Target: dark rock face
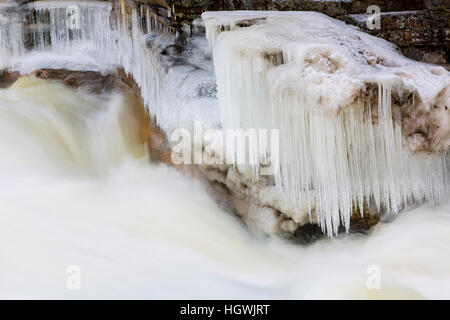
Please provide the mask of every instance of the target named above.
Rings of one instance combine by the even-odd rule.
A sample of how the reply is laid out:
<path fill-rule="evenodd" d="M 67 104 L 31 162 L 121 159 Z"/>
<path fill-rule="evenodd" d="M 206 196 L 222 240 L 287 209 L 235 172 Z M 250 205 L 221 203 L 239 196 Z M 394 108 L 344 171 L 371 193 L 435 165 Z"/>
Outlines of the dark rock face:
<path fill-rule="evenodd" d="M 303 245 L 307 245 L 313 243 L 318 240 L 326 237 L 325 235 L 318 225 L 314 224 L 306 224 L 306 225 L 299 227 L 295 232 L 293 236 L 293 241 L 299 244 Z"/>
<path fill-rule="evenodd" d="M 0 88 L 7 88 L 13 84 L 19 77 L 20 79 L 20 73 L 16 71 L 16 72 L 15 72 L 4 71 L 0 72 Z"/>
<path fill-rule="evenodd" d="M 296 0 L 121 0 L 138 5 L 144 4 L 150 7 L 179 31 L 185 24 L 189 25 L 205 11 L 232 10 L 270 10 L 317 11 L 342 20 L 348 23 L 356 25 L 366 32 L 385 39 L 398 45 L 403 54 L 415 60 L 438 64 L 448 67 L 450 63 L 450 1 L 444 0 L 399 0 L 395 1 L 385 0 L 326 1 Z M 379 7 L 381 12 L 381 28 L 372 30 L 367 27 L 366 22 L 368 17 L 367 10 L 370 5 L 375 5 Z"/>
<path fill-rule="evenodd" d="M 449 56 L 450 30 L 450 4 L 446 10 L 424 10 L 381 13 L 380 25 L 380 29 L 369 30 L 365 22 L 369 15 L 346 15 L 339 18 L 348 23 L 356 25 L 364 31 L 376 36 L 383 38 L 398 45 L 404 55 L 416 60 L 432 63 L 445 65 L 450 63 Z"/>
<path fill-rule="evenodd" d="M 365 13 L 369 5 L 378 5 L 383 12 L 390 11 L 415 10 L 426 9 L 426 1 L 422 0 L 399 0 L 395 1 L 377 0 L 336 1 L 285 0 L 180 0 L 155 1 L 149 0 L 137 0 L 139 2 L 156 5 L 158 3 L 165 2 L 168 7 L 174 7 L 176 13 L 188 18 L 198 16 L 204 11 L 213 10 L 281 10 L 285 11 L 289 10 L 298 11 L 318 11 L 334 17 L 346 14 L 359 13 Z"/>

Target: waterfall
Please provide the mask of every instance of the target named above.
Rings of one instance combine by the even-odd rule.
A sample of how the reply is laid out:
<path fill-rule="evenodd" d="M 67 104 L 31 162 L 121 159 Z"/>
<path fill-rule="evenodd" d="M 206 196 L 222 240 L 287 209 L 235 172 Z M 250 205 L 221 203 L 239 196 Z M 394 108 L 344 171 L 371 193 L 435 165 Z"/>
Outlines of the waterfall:
<path fill-rule="evenodd" d="M 93 175 L 103 175 L 129 158 L 142 158 L 147 154 L 146 141 L 139 133 L 148 130 L 149 124 L 144 122 L 145 113 L 140 111 L 133 100 L 119 94 L 104 96 L 86 95 L 68 88 L 33 77 L 22 77 L 9 88 L 0 90 L 0 135 L 1 139 L 0 150 L 3 155 L 0 164 L 2 176 L 18 172 L 22 174 L 24 170 L 37 171 L 42 173 L 63 170 L 72 172 L 87 172 Z"/>
<path fill-rule="evenodd" d="M 275 185 L 300 210 L 306 207 L 311 217 L 316 216 L 322 229 L 330 235 L 336 234 L 341 223 L 348 229 L 353 209 L 373 204 L 380 210 L 397 213 L 413 202 L 438 202 L 449 197 L 448 165 L 445 160 L 445 151 L 414 153 L 408 149 L 398 114 L 409 103 L 415 108 L 420 104 L 431 108 L 449 85 L 449 76 L 443 69 L 414 63 L 398 54 L 389 43 L 362 33 L 320 14 L 295 12 L 245 12 L 207 13 L 203 16 L 217 80 L 222 128 L 280 129 L 280 167 L 275 176 Z M 139 6 L 121 20 L 109 2 L 37 1 L 17 10 L 7 7 L 0 7 L 0 67 L 28 73 L 38 68 L 63 66 L 67 68 L 109 72 L 120 67 L 133 76 L 140 89 L 142 98 L 150 114 L 164 131 L 180 127 L 187 117 L 201 117 L 205 109 L 200 108 L 194 116 L 185 107 L 215 105 L 213 98 L 200 100 L 179 88 L 180 83 L 191 89 L 204 78 L 193 76 L 187 82 L 185 69 L 177 76 L 162 65 L 158 51 L 173 40 L 172 31 L 152 10 Z M 264 163 L 270 150 L 259 150 L 260 161 Z M 75 10 L 80 20 L 72 21 L 68 10 Z M 258 181 L 259 169 L 253 167 L 253 180 Z"/>
<path fill-rule="evenodd" d="M 61 56 L 73 54 L 74 48 L 82 44 L 91 46 L 89 54 L 95 61 L 114 64 L 118 62 L 117 49 L 114 41 L 118 37 L 111 28 L 109 20 L 112 4 L 99 2 L 51 1 L 40 1 L 28 4 L 25 8 L 16 9 L 12 8 L 0 10 L 1 42 L 2 58 L 0 65 L 4 67 L 14 68 L 16 63 L 30 52 L 53 52 Z M 79 19 L 76 25 L 71 26 L 67 9 L 72 7 L 76 9 Z"/>
<path fill-rule="evenodd" d="M 149 111 L 163 127 L 169 125 L 165 123 L 160 123 L 160 119 L 167 118 L 162 106 L 174 105 L 173 95 L 165 92 L 162 79 L 164 71 L 155 52 L 159 47 L 152 48 L 147 43 L 159 33 L 168 34 L 171 30 L 156 19 L 154 14 L 148 10 L 144 11 L 141 18 L 138 14 L 138 9 L 133 9 L 131 16 L 131 21 L 124 21 L 128 25 L 123 25 L 119 16 L 112 14 L 112 6 L 110 2 L 90 1 L 83 2 L 77 1 L 39 1 L 28 4 L 25 11 L 17 11 L 13 14 L 0 9 L 0 68 L 20 71 L 25 74 L 41 67 L 66 68 L 77 70 L 97 70 L 103 72 L 108 72 L 123 67 L 127 73 L 131 74 L 141 89 L 141 96 L 146 106 L 150 106 Z M 80 18 L 73 25 L 68 10 L 73 9 Z M 29 20 L 27 24 L 21 23 L 24 18 Z"/>
<path fill-rule="evenodd" d="M 0 68 L 27 74 L 39 68 L 61 68 L 109 73 L 123 67 L 136 80 L 148 111 L 132 97 L 114 91 L 95 94 L 31 76 L 23 76 L 0 94 L 0 299 L 154 299 L 435 299 L 450 298 L 450 209 L 445 137 L 436 131 L 433 140 L 422 139 L 427 130 L 449 123 L 442 104 L 448 104 L 448 73 L 438 67 L 414 63 L 399 56 L 389 44 L 314 13 L 209 13 L 204 15 L 209 44 L 200 35 L 190 44 L 202 54 L 210 49 L 214 57 L 187 57 L 194 66 L 165 65 L 159 52 L 174 40 L 173 31 L 149 8 L 139 7 L 120 18 L 110 2 L 78 1 L 41 1 L 18 7 L 0 3 Z M 259 167 L 246 171 L 232 165 L 222 165 L 224 172 L 210 171 L 248 193 L 259 187 L 280 205 L 275 207 L 264 198 L 267 221 L 278 207 L 285 222 L 294 224 L 296 212 L 286 218 L 291 205 L 272 190 L 276 189 L 310 214 L 331 237 L 341 225 L 348 227 L 351 209 L 370 203 L 379 209 L 396 213 L 412 202 L 431 202 L 399 216 L 394 223 L 378 223 L 368 235 L 363 233 L 339 234 L 332 242 L 324 237 L 306 246 L 278 237 L 259 237 L 251 233 L 224 200 L 217 204 L 210 192 L 233 193 L 233 185 L 224 191 L 216 183 L 212 187 L 171 167 L 149 163 L 148 144 L 151 125 L 147 111 L 166 132 L 199 118 L 212 128 L 280 129 L 280 169 L 274 178 L 258 177 Z M 259 183 L 241 186 L 245 171 Z M 195 92 L 215 89 L 214 64 L 219 95 Z M 70 20 L 67 13 L 80 10 L 79 21 Z M 414 126 L 416 115 L 423 125 L 418 131 Z M 259 150 L 261 161 L 272 150 Z"/>
<path fill-rule="evenodd" d="M 0 11 L 0 66 L 1 70 L 9 66 L 13 58 L 21 55 L 24 51 L 24 42 L 22 36 L 21 22 L 18 16 L 4 14 Z M 0 6 L 0 10 L 3 9 Z"/>

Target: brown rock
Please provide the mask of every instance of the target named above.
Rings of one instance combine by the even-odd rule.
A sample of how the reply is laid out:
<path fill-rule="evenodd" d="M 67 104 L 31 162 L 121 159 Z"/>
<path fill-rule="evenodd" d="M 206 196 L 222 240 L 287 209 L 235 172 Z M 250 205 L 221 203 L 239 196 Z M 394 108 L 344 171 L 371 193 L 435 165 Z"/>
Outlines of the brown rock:
<path fill-rule="evenodd" d="M 20 74 L 19 72 L 15 72 L 3 71 L 1 72 L 0 73 L 0 88 L 7 88 L 13 84 L 20 76 Z"/>
<path fill-rule="evenodd" d="M 363 213 L 362 215 L 359 209 L 360 208 L 355 208 L 350 219 L 350 232 L 361 232 L 368 231 L 380 221 L 380 217 L 375 215 L 371 215 L 367 206 L 365 205 L 364 204 Z"/>
<path fill-rule="evenodd" d="M 124 92 L 129 92 L 130 88 L 128 87 L 114 75 L 110 74 L 106 75 L 102 75 L 101 73 L 93 71 L 76 71 L 61 69 L 41 69 L 34 72 L 32 74 L 39 78 L 48 80 L 49 79 L 62 81 L 66 85 L 75 88 L 80 88 L 92 93 L 100 93 L 108 91 L 117 90 Z"/>
<path fill-rule="evenodd" d="M 151 160 L 155 162 L 161 162 L 179 169 L 183 169 L 183 165 L 176 165 L 172 162 L 171 155 L 171 151 L 167 137 L 163 131 L 158 126 L 154 120 L 147 113 L 143 116 L 149 124 L 148 131 L 148 135 L 146 139 L 148 146 Z M 135 98 L 133 103 L 140 105 L 142 110 L 145 110 L 141 97 L 140 89 L 133 77 L 127 74 L 123 68 L 118 69 L 118 82 L 122 84 L 132 92 Z"/>
<path fill-rule="evenodd" d="M 381 18 L 381 27 L 384 31 L 384 29 L 432 29 L 431 12 L 423 10 L 421 11 L 410 11 L 406 12 L 396 13 L 395 12 L 382 15 Z"/>

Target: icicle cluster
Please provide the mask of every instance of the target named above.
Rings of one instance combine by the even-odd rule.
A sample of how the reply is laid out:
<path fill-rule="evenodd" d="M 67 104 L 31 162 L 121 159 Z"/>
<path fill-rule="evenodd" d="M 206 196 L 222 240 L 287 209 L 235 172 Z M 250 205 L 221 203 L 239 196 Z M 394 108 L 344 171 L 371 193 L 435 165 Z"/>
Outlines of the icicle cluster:
<path fill-rule="evenodd" d="M 444 154 L 411 154 L 405 147 L 400 119 L 393 114 L 392 93 L 414 92 L 424 99 L 430 86 L 434 86 L 441 94 L 450 84 L 448 73 L 423 66 L 413 66 L 410 70 L 420 71 L 414 87 L 409 80 L 414 73 L 408 69 L 412 62 L 396 53 L 389 43 L 365 34 L 321 14 L 296 12 L 276 14 L 272 13 L 226 12 L 212 12 L 203 14 L 210 46 L 213 50 L 222 123 L 225 128 L 274 128 L 280 130 L 280 169 L 275 178 L 276 184 L 299 208 L 308 207 L 310 214 L 315 214 L 323 230 L 332 236 L 342 223 L 348 231 L 352 212 L 356 207 L 363 208 L 364 203 L 375 203 L 379 210 L 398 212 L 412 202 L 432 201 L 437 202 L 449 198 L 449 178 Z M 421 71 L 432 83 L 417 83 Z M 263 24 L 259 22 L 261 18 L 267 19 Z M 371 84 L 375 92 L 369 90 Z"/>
<path fill-rule="evenodd" d="M 10 15 L 7 13 L 2 13 L 0 10 L 0 68 L 3 69 L 9 66 L 13 58 L 20 55 L 24 52 L 24 44 L 22 36 L 21 22 L 18 16 Z"/>
<path fill-rule="evenodd" d="M 54 1 L 39 1 L 28 5 L 27 10 L 14 12 L 14 8 L 8 8 L 7 12 L 0 11 L 0 42 L 2 57 L 0 64 L 3 68 L 7 67 L 14 68 L 14 64 L 22 57 L 31 51 L 53 51 L 62 55 L 71 53 L 75 46 L 81 43 L 90 43 L 96 47 L 91 53 L 100 61 L 114 63 L 116 59 L 116 48 L 109 23 L 109 15 L 112 7 L 103 3 L 92 2 L 86 3 Z M 76 6 L 79 17 L 78 23 L 72 28 L 68 20 L 68 6 Z M 27 13 L 30 20 L 27 25 L 23 23 Z"/>
<path fill-rule="evenodd" d="M 82 1 L 38 1 L 27 5 L 27 12 L 19 11 L 14 12 L 12 7 L 6 12 L 0 6 L 0 68 L 13 70 L 23 68 L 24 61 L 55 58 L 75 61 L 81 65 L 85 63 L 87 69 L 112 70 L 122 66 L 128 74 L 132 74 L 140 88 L 145 105 L 152 106 L 149 110 L 154 117 L 159 121 L 163 105 L 173 105 L 173 95 L 164 93 L 165 87 L 161 84 L 164 71 L 154 50 L 159 49 L 148 46 L 149 36 L 155 38 L 152 32 L 162 34 L 174 31 L 160 21 L 149 9 L 133 9 L 131 16 L 131 21 L 123 20 L 118 16 L 112 15 L 112 7 L 110 2 Z M 69 20 L 68 9 L 73 5 L 79 18 L 75 25 L 71 24 Z M 31 21 L 27 24 L 23 23 L 25 12 Z M 38 61 L 32 61 L 32 67 L 40 66 Z M 34 55 L 40 52 L 45 54 L 36 58 Z M 55 65 L 55 61 L 48 61 L 51 67 Z M 25 73 L 33 71 L 28 68 Z M 80 66 L 71 66 L 75 69 Z"/>

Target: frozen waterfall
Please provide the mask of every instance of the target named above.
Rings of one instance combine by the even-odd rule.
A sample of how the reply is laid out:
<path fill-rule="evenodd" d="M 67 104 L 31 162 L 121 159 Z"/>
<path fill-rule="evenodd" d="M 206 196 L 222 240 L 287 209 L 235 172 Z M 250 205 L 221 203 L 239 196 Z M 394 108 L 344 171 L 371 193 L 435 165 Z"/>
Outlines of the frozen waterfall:
<path fill-rule="evenodd" d="M 143 100 L 147 106 L 152 105 L 150 112 L 158 121 L 169 118 L 161 106 L 176 104 L 171 94 L 164 93 L 162 78 L 164 71 L 153 51 L 156 50 L 149 45 L 150 40 L 156 39 L 162 42 L 170 30 L 159 22 L 154 14 L 147 10 L 141 12 L 139 17 L 137 8 L 132 12 L 131 21 L 122 20 L 119 14 L 115 14 L 112 4 L 108 2 L 92 1 L 37 1 L 29 4 L 20 10 L 15 7 L 0 7 L 0 69 L 18 70 L 24 75 L 40 68 L 46 68 L 99 71 L 103 73 L 113 72 L 120 67 L 133 76 L 140 87 Z M 71 10 L 75 12 L 77 18 L 73 20 L 70 15 Z M 166 122 L 160 125 L 167 126 Z"/>
<path fill-rule="evenodd" d="M 442 68 L 413 62 L 398 54 L 390 43 L 358 31 L 354 28 L 321 14 L 308 12 L 208 12 L 203 14 L 207 35 L 214 58 L 222 125 L 226 128 L 274 128 L 280 130 L 280 169 L 275 177 L 276 185 L 298 206 L 316 215 L 321 226 L 331 237 L 343 223 L 348 231 L 352 210 L 373 202 L 378 209 L 397 213 L 411 202 L 429 201 L 436 203 L 449 197 L 449 182 L 445 154 L 449 146 L 449 116 L 445 108 L 450 99 L 450 75 Z M 416 110 L 436 110 L 435 119 L 443 133 L 438 128 L 434 134 L 435 140 L 418 142 L 416 136 L 403 137 L 402 132 L 406 116 L 414 119 Z M 404 115 L 407 108 L 413 109 L 412 114 Z M 421 148 L 427 152 L 411 152 Z"/>
<path fill-rule="evenodd" d="M 449 145 L 449 114 L 444 109 L 450 102 L 450 76 L 443 68 L 413 62 L 401 56 L 389 42 L 368 35 L 322 14 L 301 12 L 209 12 L 203 14 L 217 82 L 222 128 L 280 129 L 280 167 L 275 177 L 275 185 L 301 210 L 307 210 L 310 216 L 315 215 L 323 230 L 332 236 L 342 224 L 348 231 L 352 211 L 368 204 L 389 212 L 398 212 L 413 202 L 439 202 L 449 197 L 448 163 L 445 158 Z M 206 78 L 214 76 L 207 65 L 204 69 L 180 67 L 182 74 L 166 69 L 156 52 L 173 39 L 172 29 L 159 21 L 154 13 L 141 6 L 123 18 L 112 3 L 91 1 L 37 1 L 20 8 L 0 5 L 0 69 L 19 70 L 23 75 L 45 67 L 110 72 L 122 68 L 133 77 L 140 88 L 143 101 L 161 128 L 170 134 L 171 129 L 199 120 L 216 127 L 221 127 L 208 107 L 217 104 L 216 98 L 191 95 Z M 67 13 L 70 8 L 78 12 L 79 20 L 74 20 Z M 269 150 L 261 150 L 261 161 Z"/>

